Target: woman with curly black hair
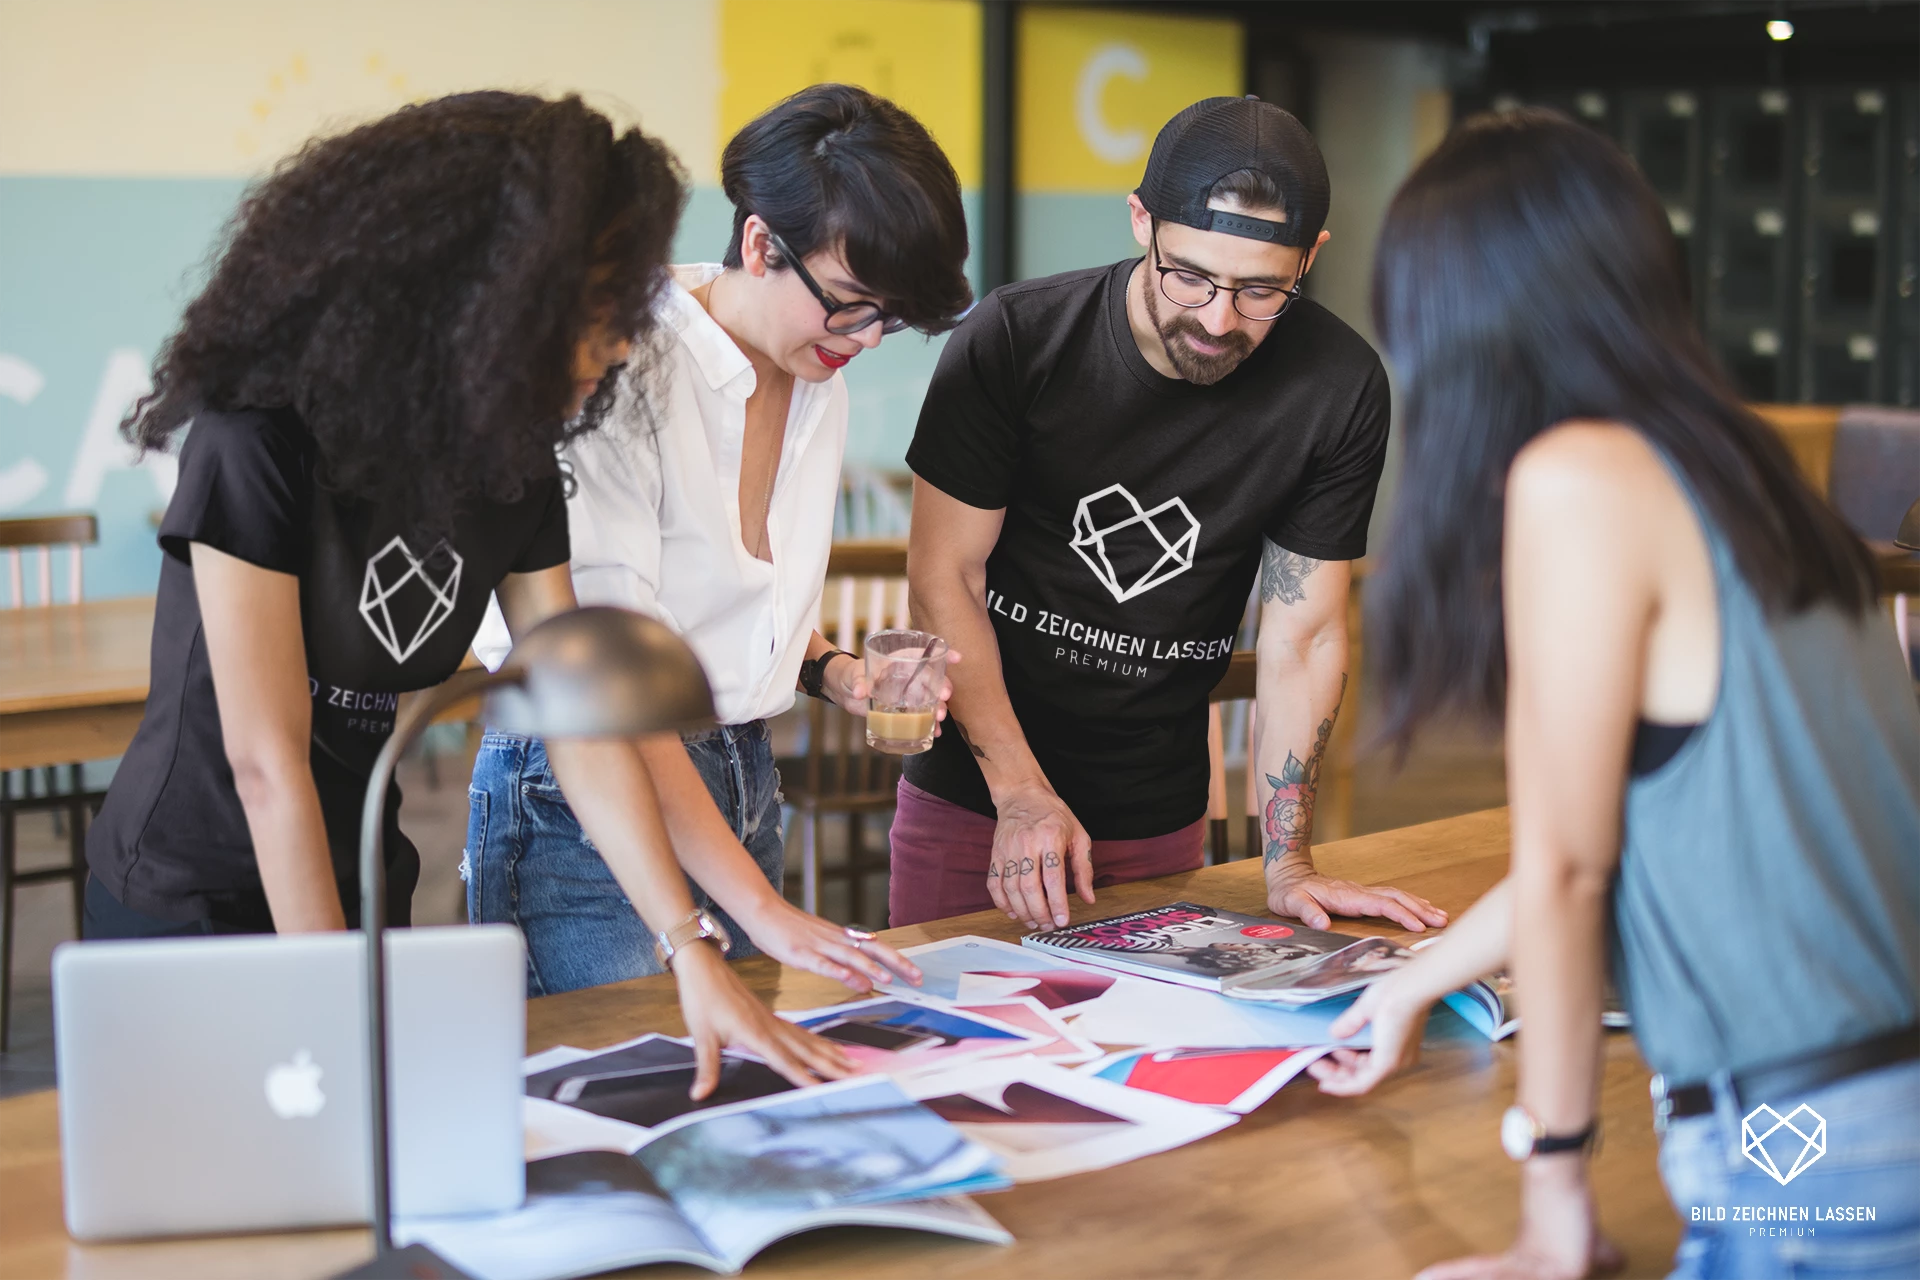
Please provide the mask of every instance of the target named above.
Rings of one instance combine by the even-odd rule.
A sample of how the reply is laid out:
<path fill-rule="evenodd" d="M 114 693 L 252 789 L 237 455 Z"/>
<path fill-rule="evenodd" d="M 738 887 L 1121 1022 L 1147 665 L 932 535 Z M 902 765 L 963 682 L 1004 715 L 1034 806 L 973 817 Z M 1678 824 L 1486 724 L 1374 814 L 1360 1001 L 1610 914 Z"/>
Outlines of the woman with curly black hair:
<path fill-rule="evenodd" d="M 162 563 L 146 714 L 89 836 L 88 938 L 341 929 L 357 909 L 356 830 L 371 765 L 393 730 L 399 695 L 438 684 L 457 669 L 495 593 L 515 634 L 573 604 L 565 498 L 555 448 L 596 425 L 612 398 L 612 373 L 647 334 L 685 188 L 671 153 L 636 129 L 622 133 L 579 101 L 490 92 L 440 98 L 308 146 L 245 197 L 206 288 L 190 305 L 125 429 L 144 448 L 165 449 L 185 426 L 177 489 L 161 525 Z M 693 914 L 643 759 L 630 742 L 555 743 L 553 763 L 624 891 L 656 929 Z M 798 1082 L 848 1069 L 839 1051 L 776 1019 L 733 978 L 715 948 L 685 945 L 673 965 L 709 1089 L 723 1042 L 748 1046 Z M 406 924 L 419 858 L 397 827 L 398 794 L 389 797 L 386 837 L 391 922 Z"/>

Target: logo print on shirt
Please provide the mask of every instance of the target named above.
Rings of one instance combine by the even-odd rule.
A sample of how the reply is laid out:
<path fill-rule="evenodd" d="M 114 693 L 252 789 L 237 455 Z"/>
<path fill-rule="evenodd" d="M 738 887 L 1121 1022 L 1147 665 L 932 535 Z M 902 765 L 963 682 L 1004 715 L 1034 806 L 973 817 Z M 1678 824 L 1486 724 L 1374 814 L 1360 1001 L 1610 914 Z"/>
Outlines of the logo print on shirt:
<path fill-rule="evenodd" d="M 402 537 L 396 535 L 382 550 L 368 560 L 358 609 L 377 639 L 398 663 L 405 663 L 450 616 L 457 599 L 464 560 L 444 539 L 437 543 L 425 557 L 416 557 Z"/>
<path fill-rule="evenodd" d="M 1824 1117 L 1803 1103 L 1784 1117 L 1765 1103 L 1756 1107 L 1742 1119 L 1742 1148 L 1744 1156 L 1784 1187 L 1827 1153 L 1827 1125 Z"/>
<path fill-rule="evenodd" d="M 1073 521 L 1074 535 L 1069 544 L 1117 601 L 1123 603 L 1158 586 L 1192 568 L 1200 524 L 1178 496 L 1147 511 L 1123 485 L 1116 484 L 1080 499 Z"/>

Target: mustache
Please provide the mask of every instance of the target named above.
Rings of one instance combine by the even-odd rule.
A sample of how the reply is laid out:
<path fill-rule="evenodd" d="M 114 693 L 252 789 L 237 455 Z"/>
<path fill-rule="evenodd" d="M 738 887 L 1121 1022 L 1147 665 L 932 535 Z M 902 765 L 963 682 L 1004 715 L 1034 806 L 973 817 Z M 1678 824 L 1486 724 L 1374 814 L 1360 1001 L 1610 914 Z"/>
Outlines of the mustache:
<path fill-rule="evenodd" d="M 1224 335 L 1215 335 L 1207 331 L 1197 320 L 1185 315 L 1177 315 L 1165 321 L 1161 329 L 1163 341 L 1180 334 L 1207 344 L 1225 348 L 1220 354 L 1202 357 L 1208 360 L 1243 359 L 1253 350 L 1254 344 L 1248 336 L 1236 330 Z"/>

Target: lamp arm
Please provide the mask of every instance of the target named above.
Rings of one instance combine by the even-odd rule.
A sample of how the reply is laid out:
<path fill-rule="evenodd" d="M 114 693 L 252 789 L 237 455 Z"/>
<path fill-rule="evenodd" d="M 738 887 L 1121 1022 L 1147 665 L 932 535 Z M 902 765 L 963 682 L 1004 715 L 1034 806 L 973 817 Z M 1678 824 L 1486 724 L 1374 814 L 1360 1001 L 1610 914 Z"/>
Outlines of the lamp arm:
<path fill-rule="evenodd" d="M 389 1123 L 387 1088 L 387 1031 L 385 965 L 383 938 L 386 909 L 384 854 L 384 815 L 387 793 L 399 759 L 439 713 L 455 703 L 491 688 L 523 680 L 523 671 L 510 664 L 495 672 L 460 672 L 414 701 L 405 711 L 376 760 L 369 779 L 362 815 L 359 875 L 363 930 L 366 936 L 368 1083 L 374 1244 L 377 1258 L 392 1251 Z"/>

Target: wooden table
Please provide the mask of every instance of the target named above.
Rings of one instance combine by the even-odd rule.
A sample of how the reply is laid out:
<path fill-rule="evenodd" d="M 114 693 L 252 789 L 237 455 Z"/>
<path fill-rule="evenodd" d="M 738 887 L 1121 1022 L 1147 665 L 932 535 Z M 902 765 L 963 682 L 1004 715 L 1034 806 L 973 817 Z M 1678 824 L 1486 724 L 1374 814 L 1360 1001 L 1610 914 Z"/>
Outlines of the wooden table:
<path fill-rule="evenodd" d="M 980 1197 L 1019 1242 L 1003 1249 L 907 1232 L 843 1229 L 817 1232 L 776 1245 L 749 1266 L 748 1275 L 854 1280 L 884 1277 L 1319 1277 L 1405 1277 L 1424 1264 L 1465 1252 L 1505 1247 L 1517 1220 L 1517 1171 L 1497 1145 L 1497 1123 L 1514 1085 L 1515 1043 L 1489 1045 L 1444 1010 L 1435 1016 L 1422 1065 L 1361 1100 L 1334 1100 L 1299 1080 L 1231 1129 L 1190 1146 L 1108 1170 Z M 74 1246 L 61 1228 L 55 1095 L 43 1093 L 0 1102 L 0 1276 L 306 1277 L 323 1275 L 356 1261 L 367 1249 L 365 1232 L 337 1231 L 108 1247 Z M 1628 1254 L 1631 1275 L 1665 1275 L 1680 1230 L 1657 1177 L 1645 1070 L 1626 1034 L 1608 1036 L 1602 1102 L 1606 1138 L 1593 1166 L 1603 1225 Z M 1390 880 L 1458 912 L 1502 875 L 1507 861 L 1507 814 L 1496 810 L 1326 845 L 1317 851 L 1325 870 L 1365 880 Z M 671 981 L 655 977 L 531 1001 L 527 1010 L 530 1052 L 564 1042 L 594 1048 L 650 1031 L 682 1032 Z M 1259 863 L 1244 861 L 1103 891 L 1097 908 L 1075 905 L 1079 919 L 1185 898 L 1249 912 L 1263 909 Z M 739 964 L 741 976 L 779 1008 L 815 1007 L 844 997 L 838 985 L 757 959 Z M 966 933 L 1014 938 L 1011 922 L 986 912 L 888 932 L 898 946 Z M 692 1268 L 648 1268 L 645 1276 L 705 1277 Z M 1355 932 L 1395 932 L 1352 923 Z"/>
<path fill-rule="evenodd" d="M 110 758 L 123 753 L 139 722 L 147 695 L 154 598 L 138 597 L 0 611 L 0 770 Z"/>

